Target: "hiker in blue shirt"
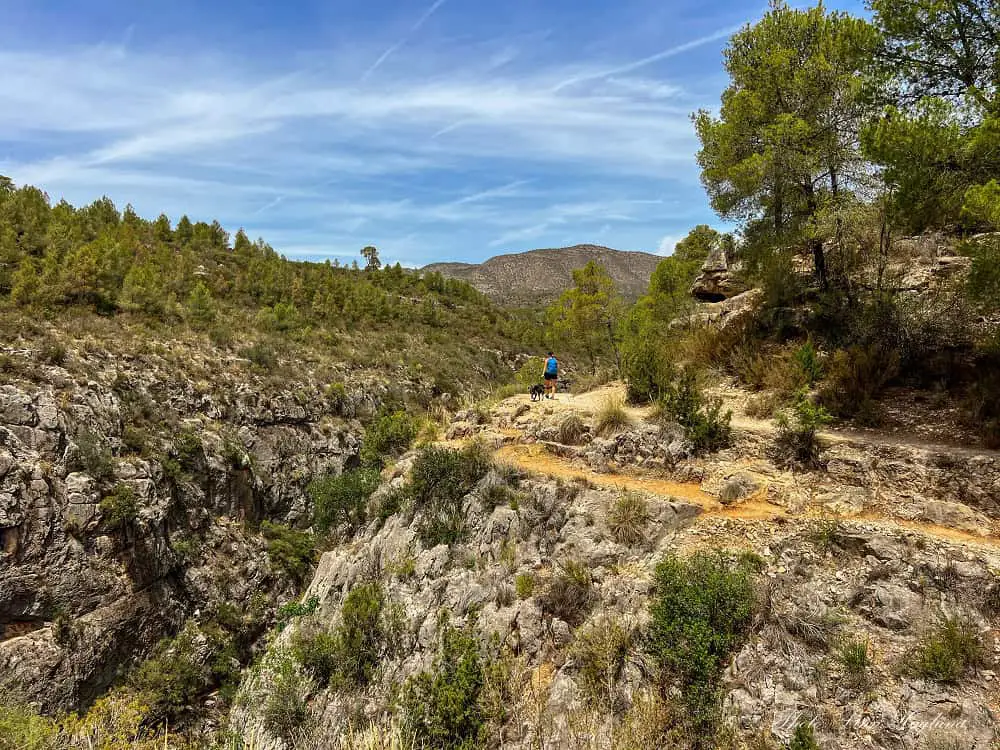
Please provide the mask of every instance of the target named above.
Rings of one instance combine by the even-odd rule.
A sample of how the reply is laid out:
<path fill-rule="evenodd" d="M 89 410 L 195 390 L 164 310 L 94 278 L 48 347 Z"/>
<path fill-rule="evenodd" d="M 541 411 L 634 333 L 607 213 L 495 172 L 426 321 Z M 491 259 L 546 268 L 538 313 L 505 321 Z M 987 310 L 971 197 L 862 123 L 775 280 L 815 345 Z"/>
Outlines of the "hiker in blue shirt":
<path fill-rule="evenodd" d="M 543 377 L 545 385 L 546 394 L 546 398 L 554 399 L 558 380 L 558 362 L 551 350 L 547 355 Z"/>

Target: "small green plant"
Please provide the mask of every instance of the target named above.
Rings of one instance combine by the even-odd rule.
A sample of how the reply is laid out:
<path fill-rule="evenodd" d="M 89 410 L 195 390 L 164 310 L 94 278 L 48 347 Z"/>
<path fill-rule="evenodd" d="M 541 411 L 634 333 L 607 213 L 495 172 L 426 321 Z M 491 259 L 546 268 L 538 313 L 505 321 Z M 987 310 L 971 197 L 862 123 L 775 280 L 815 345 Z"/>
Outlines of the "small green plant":
<path fill-rule="evenodd" d="M 527 599 L 531 597 L 535 589 L 535 576 L 529 572 L 518 574 L 515 578 L 515 591 L 519 599 Z"/>
<path fill-rule="evenodd" d="M 817 432 L 832 421 L 832 417 L 823 406 L 814 404 L 805 391 L 799 391 L 792 410 L 793 416 L 791 420 L 787 414 L 781 414 L 777 421 L 778 431 L 775 447 L 776 458 L 786 464 L 810 467 L 818 464 L 821 447 Z"/>
<path fill-rule="evenodd" d="M 417 529 L 422 542 L 427 546 L 456 543 L 464 537 L 467 510 L 465 498 L 488 471 L 491 466 L 491 460 L 484 448 L 475 443 L 459 451 L 430 445 L 422 449 L 414 462 L 408 486 L 408 492 L 419 514 Z"/>
<path fill-rule="evenodd" d="M 360 457 L 364 466 L 380 469 L 385 465 L 387 459 L 394 459 L 407 450 L 413 442 L 420 430 L 416 420 L 404 411 L 390 411 L 382 409 L 371 424 L 367 427 L 363 441 Z"/>
<path fill-rule="evenodd" d="M 248 360 L 254 367 L 266 372 L 276 369 L 278 365 L 278 358 L 274 349 L 266 344 L 258 342 L 239 350 L 238 355 L 242 358 Z"/>
<path fill-rule="evenodd" d="M 0 700 L 0 750 L 56 750 L 61 747 L 59 727 L 57 722 L 40 715 L 28 707 L 17 703 L 6 697 Z"/>
<path fill-rule="evenodd" d="M 148 446 L 148 436 L 142 429 L 132 426 L 126 426 L 123 431 L 122 436 L 122 446 L 124 451 L 136 455 L 143 455 L 147 452 Z"/>
<path fill-rule="evenodd" d="M 479 747 L 485 736 L 486 716 L 480 701 L 485 679 L 485 672 L 477 640 L 473 632 L 456 628 L 446 624 L 441 634 L 441 645 L 432 670 L 419 673 L 407 681 L 402 691 L 401 704 L 405 727 L 414 738 L 416 746 L 434 750 L 472 750 Z"/>
<path fill-rule="evenodd" d="M 706 399 L 699 385 L 696 372 L 691 368 L 686 368 L 677 380 L 666 388 L 661 401 L 661 411 L 680 425 L 696 453 L 714 452 L 728 446 L 731 442 L 731 410 L 723 413 L 721 399 Z"/>
<path fill-rule="evenodd" d="M 314 505 L 314 525 L 319 532 L 326 532 L 332 528 L 351 535 L 367 521 L 367 508 L 368 500 L 379 484 L 380 476 L 378 472 L 372 469 L 359 469 L 336 475 L 329 475 L 313 481 L 307 489 Z"/>
<path fill-rule="evenodd" d="M 139 505 L 134 489 L 129 485 L 120 482 L 113 490 L 111 494 L 102 499 L 99 506 L 103 517 L 110 527 L 119 528 L 135 522 L 139 513 Z"/>
<path fill-rule="evenodd" d="M 319 598 L 316 596 L 312 596 L 304 602 L 293 601 L 285 604 L 278 608 L 276 615 L 276 626 L 279 632 L 284 629 L 291 620 L 298 618 L 307 616 L 315 613 L 319 606 Z"/>
<path fill-rule="evenodd" d="M 923 635 L 910 657 L 911 670 L 915 675 L 926 679 L 947 683 L 958 682 L 969 670 L 975 670 L 987 664 L 987 650 L 983 636 L 971 618 L 959 615 L 941 615 L 937 624 Z"/>
<path fill-rule="evenodd" d="M 820 750 L 819 746 L 815 738 L 813 727 L 811 723 L 802 721 L 798 724 L 792 739 L 787 746 L 788 750 Z"/>
<path fill-rule="evenodd" d="M 99 482 L 107 481 L 114 473 L 114 461 L 110 448 L 96 435 L 88 431 L 83 431 L 76 437 L 77 450 L 76 467 L 90 475 Z"/>
<path fill-rule="evenodd" d="M 823 378 L 823 367 L 812 341 L 808 341 L 793 352 L 794 360 L 797 365 L 799 370 L 806 382 L 806 386 L 810 387 Z"/>
<path fill-rule="evenodd" d="M 618 685 L 628 657 L 638 643 L 638 631 L 630 624 L 611 619 L 606 619 L 592 625 L 578 634 L 570 650 L 570 655 L 576 666 L 583 691 L 594 704 L 612 711 L 616 709 L 618 702 Z"/>
<path fill-rule="evenodd" d="M 844 532 L 843 525 L 838 519 L 832 518 L 818 520 L 807 533 L 807 538 L 821 551 L 825 553 L 835 546 L 839 537 Z"/>
<path fill-rule="evenodd" d="M 66 362 L 68 354 L 66 346 L 57 340 L 49 339 L 43 342 L 39 350 L 38 357 L 39 361 L 45 364 L 56 366 L 61 366 Z"/>
<path fill-rule="evenodd" d="M 572 626 L 577 626 L 586 618 L 596 602 L 597 596 L 593 589 L 590 569 L 582 562 L 570 560 L 562 564 L 539 599 L 539 604 L 543 613 L 562 620 Z"/>
<path fill-rule="evenodd" d="M 850 637 L 840 644 L 837 652 L 838 660 L 848 681 L 856 687 L 865 687 L 868 683 L 872 666 L 871 647 L 868 638 Z"/>
<path fill-rule="evenodd" d="M 200 436 L 192 429 L 184 429 L 177 434 L 174 439 L 172 453 L 182 468 L 186 470 L 192 470 L 196 468 L 200 459 L 204 453 L 203 445 Z"/>
<path fill-rule="evenodd" d="M 622 545 L 633 546 L 640 543 L 645 537 L 645 529 L 649 519 L 648 505 L 646 499 L 639 493 L 622 489 L 608 513 L 608 525 L 615 540 Z"/>
<path fill-rule="evenodd" d="M 655 590 L 650 607 L 651 623 L 646 639 L 647 649 L 665 679 L 675 680 L 681 691 L 681 697 L 693 735 L 707 740 L 714 733 L 720 705 L 719 679 L 731 655 L 743 644 L 754 618 L 756 600 L 753 570 L 741 561 L 734 564 L 720 553 L 699 552 L 687 560 L 670 555 L 658 564 L 655 574 Z"/>
<path fill-rule="evenodd" d="M 310 716 L 306 700 L 309 692 L 308 680 L 300 673 L 294 660 L 290 654 L 279 654 L 276 661 L 272 666 L 268 694 L 262 708 L 262 718 L 265 728 L 273 735 L 292 745 L 299 735 L 308 729 Z"/>
<path fill-rule="evenodd" d="M 631 424 L 631 420 L 626 410 L 624 400 L 609 397 L 605 401 L 596 415 L 595 432 L 604 437 L 614 435 L 627 429 Z"/>
<path fill-rule="evenodd" d="M 265 521 L 261 522 L 261 531 L 266 541 L 268 557 L 273 567 L 297 583 L 301 583 L 311 568 L 316 556 L 315 536 L 308 532 L 295 530 L 284 525 Z"/>

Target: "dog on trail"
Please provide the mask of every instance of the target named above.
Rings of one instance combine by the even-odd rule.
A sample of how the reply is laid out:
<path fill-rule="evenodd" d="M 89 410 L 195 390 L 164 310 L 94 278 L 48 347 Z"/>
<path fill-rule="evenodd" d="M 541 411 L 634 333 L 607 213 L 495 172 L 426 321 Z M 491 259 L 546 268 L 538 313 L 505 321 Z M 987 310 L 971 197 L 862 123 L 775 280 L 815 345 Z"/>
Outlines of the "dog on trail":
<path fill-rule="evenodd" d="M 530 393 L 531 401 L 535 402 L 539 400 L 543 397 L 544 393 L 544 387 L 540 384 L 533 384 L 530 389 Z"/>

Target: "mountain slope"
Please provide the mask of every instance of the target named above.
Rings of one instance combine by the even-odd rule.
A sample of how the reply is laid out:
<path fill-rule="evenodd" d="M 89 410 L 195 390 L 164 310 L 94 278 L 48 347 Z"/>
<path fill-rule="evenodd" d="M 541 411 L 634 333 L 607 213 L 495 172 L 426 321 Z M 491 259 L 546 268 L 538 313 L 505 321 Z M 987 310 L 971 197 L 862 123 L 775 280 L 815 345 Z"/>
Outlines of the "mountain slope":
<path fill-rule="evenodd" d="M 507 304 L 529 305 L 550 302 L 572 284 L 572 271 L 593 260 L 605 267 L 625 297 L 633 301 L 647 290 L 650 277 L 662 258 L 648 253 L 616 250 L 596 245 L 579 245 L 557 249 L 541 249 L 492 257 L 481 264 L 451 263 L 436 263 L 425 267 L 423 271 L 436 271 L 445 276 L 466 281 L 494 300 Z"/>

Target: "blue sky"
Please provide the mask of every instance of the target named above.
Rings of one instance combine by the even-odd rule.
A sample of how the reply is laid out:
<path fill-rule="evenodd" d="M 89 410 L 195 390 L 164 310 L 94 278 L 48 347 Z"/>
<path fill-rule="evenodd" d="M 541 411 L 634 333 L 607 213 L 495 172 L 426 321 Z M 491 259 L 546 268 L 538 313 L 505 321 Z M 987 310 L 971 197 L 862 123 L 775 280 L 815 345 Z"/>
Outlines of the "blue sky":
<path fill-rule="evenodd" d="M 412 266 L 440 260 L 478 261 L 502 252 L 589 242 L 665 254 L 695 223 L 717 223 L 699 184 L 690 112 L 715 107 L 726 82 L 721 55 L 728 33 L 763 13 L 767 4 L 738 0 L 218 0 L 210 3 L 193 0 L 0 0 L 0 173 L 80 205 L 106 193 L 121 206 L 131 202 L 141 215 L 218 219 L 232 231 L 242 226 L 289 257 L 353 259 L 367 243 L 380 247 L 383 258 Z M 840 0 L 827 6 L 859 11 L 859 0 Z"/>

